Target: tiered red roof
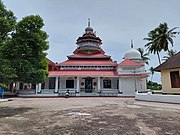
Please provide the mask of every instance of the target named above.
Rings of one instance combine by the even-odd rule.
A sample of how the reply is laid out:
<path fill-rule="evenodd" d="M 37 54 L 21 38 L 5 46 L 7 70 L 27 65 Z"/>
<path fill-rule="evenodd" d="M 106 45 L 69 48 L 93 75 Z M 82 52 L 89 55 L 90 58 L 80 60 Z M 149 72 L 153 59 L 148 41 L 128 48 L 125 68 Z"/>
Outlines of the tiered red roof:
<path fill-rule="evenodd" d="M 117 72 L 116 71 L 102 70 L 74 70 L 76 71 L 68 70 L 62 70 L 60 71 L 51 71 L 49 72 L 49 76 L 91 76 L 89 77 L 95 76 L 93 77 L 98 76 L 109 77 L 118 76 Z"/>
<path fill-rule="evenodd" d="M 66 56 L 69 58 L 110 58 L 110 56 L 100 53 L 87 54 L 81 53 L 77 52 L 79 53 L 76 53 L 72 55 Z"/>
<path fill-rule="evenodd" d="M 146 74 L 124 74 L 122 73 L 118 74 L 116 70 L 116 66 L 127 67 L 140 67 L 144 66 L 144 65 L 138 62 L 132 60 L 126 59 L 119 64 L 116 63 L 111 60 L 111 56 L 105 55 L 105 53 L 100 46 L 102 43 L 100 38 L 95 36 L 97 35 L 93 32 L 93 30 L 89 24 L 87 28 L 85 30 L 85 34 L 82 36 L 78 38 L 76 43 L 78 46 L 76 50 L 74 51 L 72 55 L 67 56 L 68 60 L 65 61 L 56 65 L 56 69 L 59 69 L 56 71 L 49 71 L 49 76 L 97 76 L 107 77 L 126 76 L 146 76 Z M 86 70 L 85 67 L 77 69 L 76 65 L 77 66 L 87 66 Z M 97 66 L 99 67 L 96 68 L 87 67 L 89 66 Z M 106 67 L 104 68 L 99 66 L 109 66 L 111 67 Z M 75 66 L 73 70 L 70 66 Z M 50 60 L 50 64 L 52 64 Z M 70 67 L 65 67 L 68 66 Z"/>
<path fill-rule="evenodd" d="M 83 34 L 83 36 L 78 38 L 76 44 L 79 44 L 86 41 L 91 41 L 95 42 L 99 45 L 103 43 L 100 41 L 102 41 L 99 37 L 95 37 L 97 36 L 92 32 L 88 32 L 88 33 Z"/>
<path fill-rule="evenodd" d="M 63 66 L 68 65 L 66 66 L 73 65 L 83 65 L 81 66 L 86 65 L 100 65 L 104 66 L 105 65 L 106 66 L 111 65 L 112 66 L 116 66 L 117 64 L 116 63 L 111 61 L 112 60 L 104 59 L 106 60 L 101 59 L 103 60 L 99 59 L 98 60 L 94 59 L 96 60 L 92 59 L 88 59 L 90 60 L 84 59 L 71 59 L 73 60 L 68 60 L 57 65 L 59 66 Z"/>
<path fill-rule="evenodd" d="M 125 60 L 118 64 L 118 66 L 125 67 L 140 67 L 144 66 L 144 65 L 138 62 L 132 60 L 126 59 Z"/>

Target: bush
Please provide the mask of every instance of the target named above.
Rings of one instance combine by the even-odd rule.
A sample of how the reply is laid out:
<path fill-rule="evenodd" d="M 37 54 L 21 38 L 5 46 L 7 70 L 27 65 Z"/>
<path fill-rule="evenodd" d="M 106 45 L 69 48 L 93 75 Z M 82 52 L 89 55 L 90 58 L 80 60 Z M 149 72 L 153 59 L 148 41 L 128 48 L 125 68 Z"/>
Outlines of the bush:
<path fill-rule="evenodd" d="M 161 90 L 162 89 L 162 85 L 155 82 L 148 81 L 147 84 L 147 89 L 154 90 Z"/>

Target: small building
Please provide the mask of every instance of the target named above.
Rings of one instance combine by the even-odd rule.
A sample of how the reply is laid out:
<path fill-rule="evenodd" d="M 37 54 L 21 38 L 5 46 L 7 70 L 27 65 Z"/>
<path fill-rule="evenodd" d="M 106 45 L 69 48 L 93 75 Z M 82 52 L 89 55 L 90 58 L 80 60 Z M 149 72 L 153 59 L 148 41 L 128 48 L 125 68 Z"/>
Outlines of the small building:
<path fill-rule="evenodd" d="M 124 60 L 119 63 L 112 61 L 111 56 L 105 54 L 104 50 L 102 48 L 102 40 L 98 37 L 94 31 L 90 26 L 90 22 L 89 22 L 84 34 L 78 38 L 76 43 L 77 47 L 72 55 L 67 56 L 68 59 L 65 62 L 55 63 L 49 60 L 49 75 L 45 82 L 41 84 L 36 84 L 35 90 L 37 94 L 48 93 L 57 93 L 61 96 L 67 90 L 71 92 L 76 96 L 119 96 L 117 95 L 124 96 L 134 96 L 137 90 L 146 90 L 146 79 L 148 74 L 145 70 L 145 65 L 143 61 L 141 61 L 141 56 L 140 52 L 133 48 L 126 52 L 124 56 Z"/>
<path fill-rule="evenodd" d="M 162 92 L 166 94 L 180 94 L 180 52 L 177 53 L 177 54 L 173 56 L 169 59 L 157 67 L 156 66 L 155 71 L 161 72 L 162 88 Z"/>

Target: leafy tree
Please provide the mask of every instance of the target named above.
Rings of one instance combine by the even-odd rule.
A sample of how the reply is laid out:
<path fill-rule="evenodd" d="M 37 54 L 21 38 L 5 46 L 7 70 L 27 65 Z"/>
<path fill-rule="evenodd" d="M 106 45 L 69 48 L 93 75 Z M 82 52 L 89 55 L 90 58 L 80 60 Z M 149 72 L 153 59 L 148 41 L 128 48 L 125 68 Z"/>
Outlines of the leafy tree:
<path fill-rule="evenodd" d="M 16 18 L 13 13 L 12 11 L 8 11 L 5 7 L 1 0 L 0 1 L 0 83 L 6 83 L 12 80 L 17 77 L 15 73 L 15 70 L 12 65 L 11 61 L 12 60 L 7 57 L 6 59 L 4 56 L 4 54 L 8 51 L 4 49 L 10 42 L 11 36 L 11 32 L 14 30 L 16 22 Z"/>
<path fill-rule="evenodd" d="M 165 61 L 172 57 L 173 56 L 178 52 L 175 50 L 170 49 L 169 51 L 168 49 L 167 55 L 163 57 L 163 61 L 164 59 Z"/>
<path fill-rule="evenodd" d="M 162 85 L 155 82 L 149 81 L 147 83 L 147 89 L 154 90 L 161 90 L 162 89 Z M 153 91 L 152 90 L 152 92 L 153 92 Z"/>
<path fill-rule="evenodd" d="M 48 36 L 45 32 L 41 30 L 44 25 L 43 20 L 40 16 L 28 16 L 22 19 L 20 22 L 16 23 L 16 18 L 13 13 L 12 11 L 8 11 L 3 4 L 1 0 L 0 1 L 0 64 L 0 83 L 14 82 L 17 81 L 31 83 L 36 83 L 43 82 L 47 76 L 48 72 L 47 71 L 47 64 L 46 55 L 48 55 L 44 52 L 48 49 L 48 42 L 46 41 Z"/>
<path fill-rule="evenodd" d="M 143 61 L 148 65 L 149 65 L 148 60 L 150 60 L 148 57 L 149 54 L 148 53 L 144 53 L 144 49 L 142 48 L 141 48 L 136 49 L 140 52 L 141 56 L 141 60 Z"/>
<path fill-rule="evenodd" d="M 16 21 L 16 18 L 13 13 L 12 11 L 8 11 L 5 7 L 1 0 L 0 1 L 0 42 L 2 46 L 2 43 L 6 41 L 8 37 L 9 34 L 10 36 L 10 32 L 15 28 Z"/>
<path fill-rule="evenodd" d="M 31 15 L 24 18 L 19 22 L 17 24 L 15 32 L 12 35 L 12 41 L 10 45 L 12 51 L 8 51 L 10 52 L 8 55 L 13 58 L 14 67 L 16 68 L 16 73 L 18 77 L 17 81 L 21 82 L 34 83 L 39 83 L 44 81 L 47 76 L 48 72 L 47 69 L 47 65 L 48 63 L 46 57 L 47 53 L 44 52 L 48 49 L 48 44 L 47 40 L 48 36 L 45 32 L 41 30 L 44 25 L 43 20 L 40 16 L 36 15 L 36 16 Z"/>
<path fill-rule="evenodd" d="M 149 42 L 144 46 L 148 48 L 146 49 L 151 53 L 157 54 L 159 62 L 160 65 L 161 63 L 161 62 L 159 54 L 162 50 L 167 51 L 169 48 L 169 42 L 173 47 L 173 38 L 177 36 L 175 35 L 180 33 L 176 31 L 173 31 L 179 27 L 175 27 L 169 30 L 168 25 L 167 27 L 167 23 L 163 23 L 161 24 L 156 28 L 148 33 L 148 37 L 143 39 L 149 41 Z"/>

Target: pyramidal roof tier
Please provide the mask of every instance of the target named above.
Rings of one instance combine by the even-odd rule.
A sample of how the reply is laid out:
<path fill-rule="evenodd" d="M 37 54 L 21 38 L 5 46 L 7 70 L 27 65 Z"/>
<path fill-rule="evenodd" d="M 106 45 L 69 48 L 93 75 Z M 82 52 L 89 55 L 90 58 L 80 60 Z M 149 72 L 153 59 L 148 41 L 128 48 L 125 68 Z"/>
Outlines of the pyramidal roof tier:
<path fill-rule="evenodd" d="M 92 53 L 93 50 L 84 50 L 84 53 L 76 52 L 78 53 L 74 52 L 74 54 L 67 56 L 69 59 L 76 58 L 92 58 L 96 59 L 101 58 L 108 58 L 108 60 L 111 56 L 106 55 L 103 53 L 98 52 Z"/>
<path fill-rule="evenodd" d="M 73 53 L 73 55 L 66 56 L 70 59 L 81 58 L 90 58 L 97 59 L 101 58 L 110 59 L 111 56 L 105 55 L 105 53 L 101 47 L 102 42 L 101 42 L 102 40 L 98 37 L 96 37 L 96 35 L 93 29 L 92 27 L 91 29 L 90 22 L 90 18 L 88 21 L 88 26 L 89 27 L 85 28 L 85 32 L 82 36 L 78 38 L 76 44 L 78 45 L 76 49 Z"/>
<path fill-rule="evenodd" d="M 103 43 L 101 42 L 102 40 L 98 37 L 96 37 L 96 34 L 93 30 L 93 28 L 91 28 L 90 23 L 90 19 L 88 19 L 88 26 L 89 27 L 85 28 L 85 32 L 82 36 L 78 38 L 76 44 L 80 47 L 88 47 L 86 46 L 90 47 L 94 47 L 99 48 L 99 46 Z"/>
<path fill-rule="evenodd" d="M 124 60 L 120 63 L 117 65 L 120 67 L 140 67 L 144 66 L 144 65 L 140 63 L 129 59 L 126 59 Z"/>

